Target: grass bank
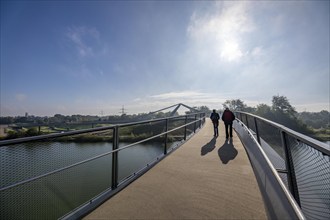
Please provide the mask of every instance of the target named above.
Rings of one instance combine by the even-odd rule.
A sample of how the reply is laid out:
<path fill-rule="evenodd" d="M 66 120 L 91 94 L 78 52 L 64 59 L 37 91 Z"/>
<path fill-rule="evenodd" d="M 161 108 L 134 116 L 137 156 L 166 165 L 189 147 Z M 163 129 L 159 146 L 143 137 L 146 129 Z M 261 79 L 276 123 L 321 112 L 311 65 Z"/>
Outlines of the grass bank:
<path fill-rule="evenodd" d="M 330 141 L 330 128 L 326 129 L 322 128 L 323 129 L 315 129 L 313 130 L 314 134 L 314 138 L 323 142 Z"/>
<path fill-rule="evenodd" d="M 85 135 L 80 135 L 68 136 L 57 138 L 53 141 L 64 142 L 69 142 L 86 143 L 107 142 L 113 142 L 113 137 L 111 136 L 102 136 L 90 134 L 83 134 Z M 123 135 L 119 136 L 119 142 L 134 143 L 145 139 L 151 137 L 150 135 L 143 134 L 141 135 Z M 172 142 L 177 141 L 183 139 L 183 137 L 177 136 L 173 136 L 169 135 L 167 139 L 168 142 Z M 153 139 L 148 142 L 164 142 L 164 136 L 160 136 Z"/>

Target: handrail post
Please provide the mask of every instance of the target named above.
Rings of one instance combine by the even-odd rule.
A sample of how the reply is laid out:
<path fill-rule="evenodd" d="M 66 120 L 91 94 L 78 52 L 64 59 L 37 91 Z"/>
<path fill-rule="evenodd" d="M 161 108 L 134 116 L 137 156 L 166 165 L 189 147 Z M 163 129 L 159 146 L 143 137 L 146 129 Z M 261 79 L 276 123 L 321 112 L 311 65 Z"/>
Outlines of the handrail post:
<path fill-rule="evenodd" d="M 117 188 L 118 184 L 118 151 L 116 151 L 112 153 L 112 189 L 113 189 Z M 118 126 L 115 126 L 113 129 L 113 150 L 117 150 L 118 149 L 119 141 L 119 130 Z"/>
<path fill-rule="evenodd" d="M 257 140 L 259 144 L 261 144 L 259 132 L 256 118 L 254 116 L 254 121 L 256 130 Z"/>
<path fill-rule="evenodd" d="M 185 123 L 184 136 L 184 140 L 186 140 L 187 134 L 187 123 L 188 117 L 186 114 L 185 119 Z"/>
<path fill-rule="evenodd" d="M 247 128 L 249 128 L 250 129 L 248 121 L 247 113 L 246 115 L 245 113 L 246 123 Z"/>
<path fill-rule="evenodd" d="M 168 154 L 167 153 L 167 145 L 168 133 L 165 133 L 165 137 L 164 140 L 165 138 L 164 143 L 164 155 Z M 168 124 L 169 120 L 167 117 L 165 120 L 165 132 L 168 132 Z"/>
<path fill-rule="evenodd" d="M 194 129 L 194 133 L 196 133 L 196 125 L 197 115 L 195 113 L 195 118 Z"/>
<path fill-rule="evenodd" d="M 286 164 L 288 181 L 289 189 L 299 206 L 301 206 L 299 197 L 299 193 L 296 178 L 294 168 L 291 151 L 290 150 L 287 144 L 286 132 L 282 131 L 281 130 L 282 147 L 283 145 L 285 156 L 285 160 Z"/>

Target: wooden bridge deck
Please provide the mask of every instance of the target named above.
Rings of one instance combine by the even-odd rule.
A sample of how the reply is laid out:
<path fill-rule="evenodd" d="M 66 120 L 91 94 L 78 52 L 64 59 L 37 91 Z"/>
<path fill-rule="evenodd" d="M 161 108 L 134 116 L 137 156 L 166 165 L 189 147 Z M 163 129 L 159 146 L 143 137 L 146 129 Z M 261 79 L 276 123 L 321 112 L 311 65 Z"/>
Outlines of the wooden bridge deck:
<path fill-rule="evenodd" d="M 219 137 L 213 138 L 213 132 L 212 123 L 207 119 L 205 126 L 194 136 L 178 149 L 159 163 L 149 171 L 84 218 L 87 219 L 267 219 L 263 201 L 251 166 L 243 146 L 235 132 L 232 141 L 227 141 L 225 138 L 223 123 L 220 123 L 219 132 Z"/>

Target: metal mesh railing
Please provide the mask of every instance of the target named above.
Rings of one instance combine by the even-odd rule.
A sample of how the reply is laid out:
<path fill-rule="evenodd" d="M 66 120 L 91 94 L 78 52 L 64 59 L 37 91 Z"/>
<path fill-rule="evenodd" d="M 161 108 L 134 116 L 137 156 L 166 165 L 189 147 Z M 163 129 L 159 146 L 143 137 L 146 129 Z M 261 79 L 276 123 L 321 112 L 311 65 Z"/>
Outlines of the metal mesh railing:
<path fill-rule="evenodd" d="M 329 155 L 325 155 L 312 147 L 306 144 L 291 137 L 288 137 L 288 144 L 291 151 L 292 159 L 295 171 L 295 175 L 299 194 L 300 203 L 301 207 L 304 212 L 305 216 L 309 219 L 329 219 L 330 215 L 330 159 Z"/>
<path fill-rule="evenodd" d="M 307 219 L 329 219 L 330 215 L 330 161 L 329 157 L 330 153 L 330 147 L 323 143 L 291 130 L 283 126 L 273 122 L 251 114 L 242 112 L 236 112 L 238 117 L 253 133 L 269 159 L 278 172 L 282 180 L 290 190 L 303 212 Z"/>
<path fill-rule="evenodd" d="M 1 201 L 0 210 L 0 219 L 56 219 L 70 211 L 109 188 L 111 185 L 111 155 L 112 154 L 74 166 L 73 165 L 89 159 L 104 153 L 112 151 L 112 143 L 106 142 L 100 143 L 96 142 L 87 144 L 71 140 L 80 138 L 81 134 L 78 135 L 72 135 L 56 138 L 47 138 L 36 141 L 4 146 L 0 147 L 0 153 L 1 163 L 0 174 L 1 178 L 0 183 L 0 197 Z M 84 135 L 95 135 L 98 133 L 90 132 Z"/>
<path fill-rule="evenodd" d="M 173 142 L 173 136 L 180 137 L 176 140 L 181 142 L 194 132 L 204 122 L 205 114 L 199 113 L 190 115 L 125 124 L 121 125 L 41 136 L 0 142 L 0 219 L 55 219 L 63 217 L 74 216 L 78 212 L 83 213 L 86 207 L 100 202 L 101 195 L 116 190 L 117 186 L 122 184 L 137 173 L 148 168 L 150 163 L 154 163 L 160 157 L 164 157 Z M 191 131 L 192 127 L 196 129 Z"/>

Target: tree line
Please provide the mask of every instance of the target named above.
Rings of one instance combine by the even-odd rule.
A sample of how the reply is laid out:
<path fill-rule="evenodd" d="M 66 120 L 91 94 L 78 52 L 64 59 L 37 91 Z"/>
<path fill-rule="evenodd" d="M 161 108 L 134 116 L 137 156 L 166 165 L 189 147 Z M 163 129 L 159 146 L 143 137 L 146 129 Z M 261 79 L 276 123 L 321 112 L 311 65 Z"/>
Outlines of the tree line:
<path fill-rule="evenodd" d="M 53 116 L 32 116 L 34 115 L 28 116 L 16 116 L 14 117 L 10 116 L 4 117 L 0 117 L 0 124 L 29 124 L 34 125 L 32 124 L 39 125 L 57 124 L 74 123 L 79 123 L 102 122 L 108 122 L 106 121 L 115 122 L 125 121 L 140 120 L 150 118 L 149 114 L 145 113 L 140 114 L 136 114 L 130 115 L 125 114 L 119 115 L 105 116 L 99 117 L 101 116 L 85 115 L 73 115 L 69 116 L 69 115 L 56 114 Z M 160 118 L 169 116 L 169 113 L 160 112 L 152 116 L 155 118 Z"/>
<path fill-rule="evenodd" d="M 306 135 L 311 136 L 322 141 L 330 140 L 330 115 L 329 111 L 324 110 L 320 112 L 304 112 L 298 113 L 295 109 L 290 103 L 287 97 L 277 95 L 272 97 L 272 105 L 270 106 L 266 104 L 260 104 L 255 107 L 251 107 L 246 105 L 243 101 L 239 99 L 227 100 L 222 104 L 224 108 L 228 107 L 234 111 L 242 111 L 251 113 L 283 125 L 289 128 L 298 132 Z"/>
<path fill-rule="evenodd" d="M 323 141 L 330 140 L 330 114 L 328 111 L 324 110 L 320 112 L 304 112 L 298 113 L 290 103 L 287 97 L 278 95 L 272 97 L 272 105 L 260 104 L 255 107 L 251 107 L 247 105 L 240 99 L 227 100 L 222 104 L 224 109 L 227 107 L 233 111 L 242 111 L 251 113 L 278 123 L 296 131 Z M 51 117 L 29 116 L 24 117 L 20 116 L 14 117 L 0 117 L 0 124 L 15 124 L 21 126 L 27 125 L 31 126 L 35 125 L 62 126 L 73 124 L 121 123 L 168 117 L 171 115 L 171 112 L 159 112 L 155 114 L 144 113 L 129 115 L 126 114 L 100 117 L 101 116 L 81 115 L 74 115 L 68 116 L 57 114 Z M 35 128 L 12 132 L 14 137 L 29 136 L 40 134 Z M 212 111 L 206 106 L 195 107 L 195 110 L 209 114 Z M 192 113 L 191 111 L 187 111 L 186 114 Z"/>

